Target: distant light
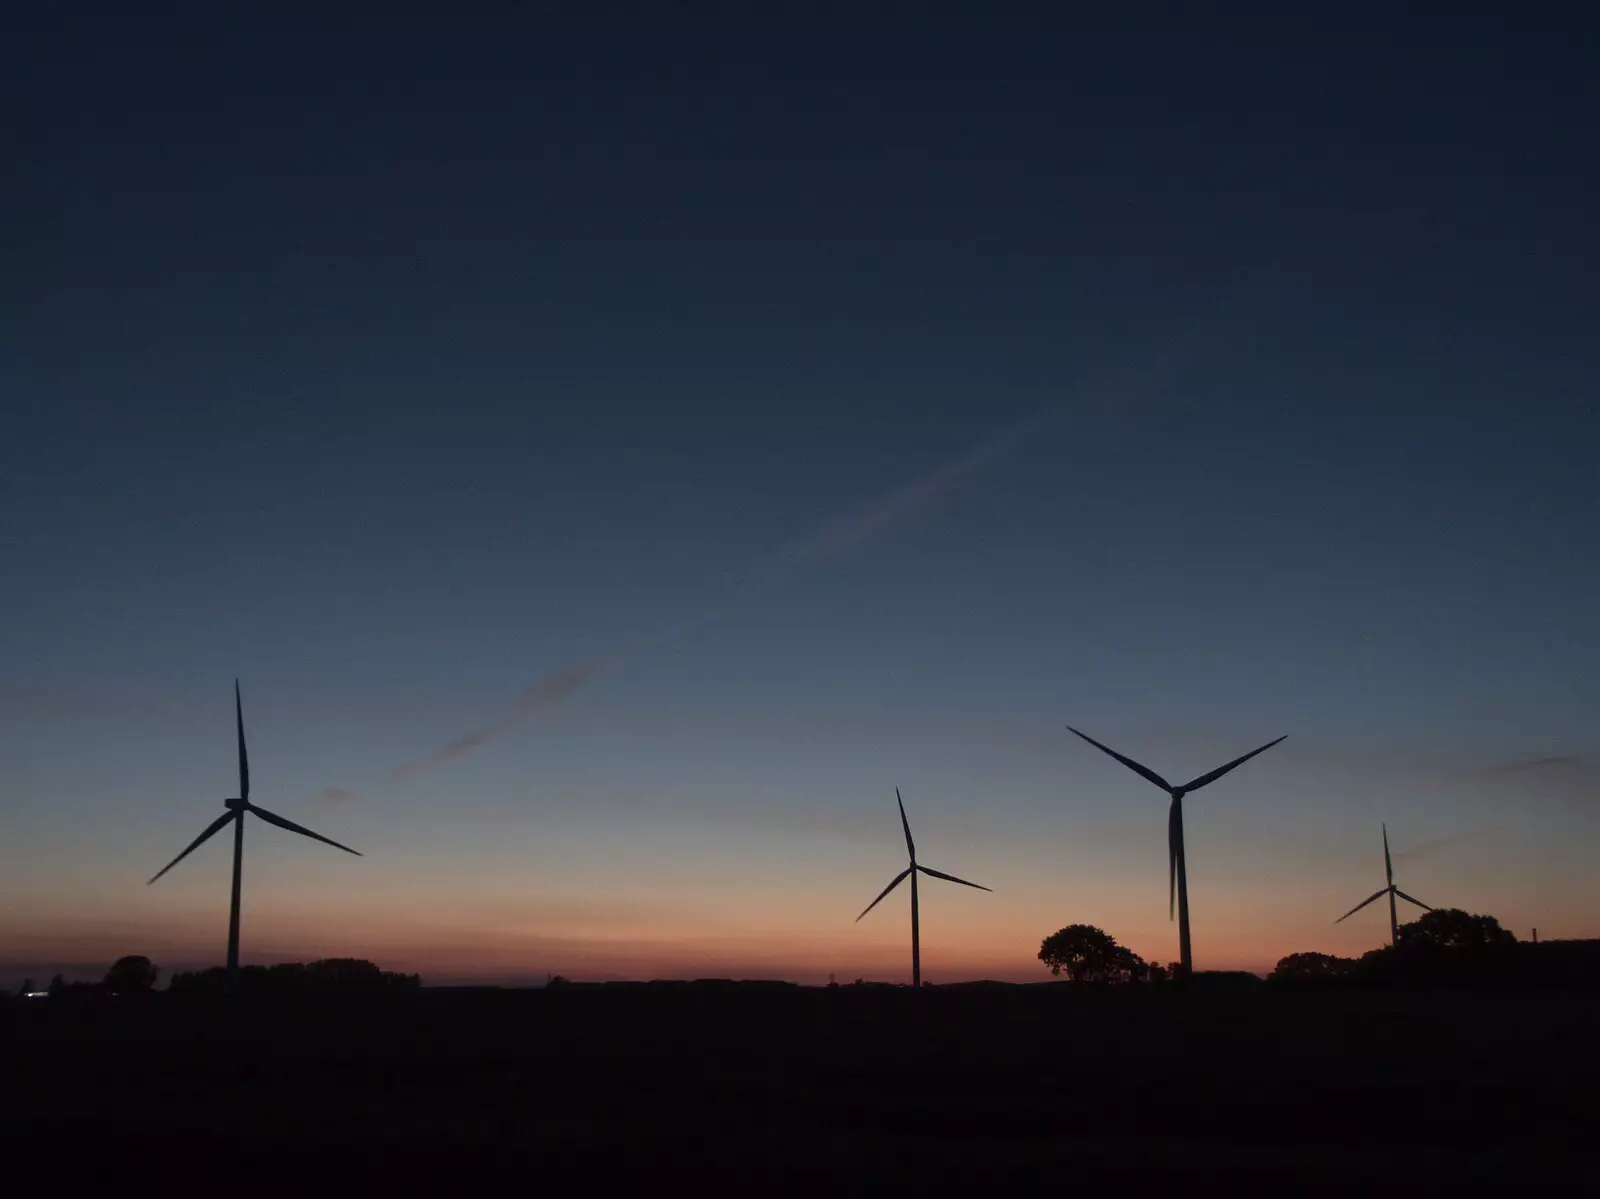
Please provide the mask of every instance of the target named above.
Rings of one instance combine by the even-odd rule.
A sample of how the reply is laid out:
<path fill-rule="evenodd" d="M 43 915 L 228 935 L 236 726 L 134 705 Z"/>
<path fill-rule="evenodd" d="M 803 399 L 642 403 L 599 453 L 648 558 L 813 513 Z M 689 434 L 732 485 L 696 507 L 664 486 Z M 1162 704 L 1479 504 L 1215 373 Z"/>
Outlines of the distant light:
<path fill-rule="evenodd" d="M 40 991 L 30 991 L 25 993 L 25 998 L 36 999 L 49 998 L 49 992 L 45 990 Z"/>

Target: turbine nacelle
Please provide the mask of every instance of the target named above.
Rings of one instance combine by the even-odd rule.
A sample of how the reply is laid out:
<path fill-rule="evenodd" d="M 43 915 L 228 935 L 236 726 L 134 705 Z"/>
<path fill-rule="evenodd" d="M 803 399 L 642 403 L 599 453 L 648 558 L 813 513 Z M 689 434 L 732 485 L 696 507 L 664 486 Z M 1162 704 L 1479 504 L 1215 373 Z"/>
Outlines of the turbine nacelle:
<path fill-rule="evenodd" d="M 248 804 L 244 799 L 237 797 L 231 797 L 224 800 L 225 807 L 231 810 L 242 811 L 248 808 Z"/>

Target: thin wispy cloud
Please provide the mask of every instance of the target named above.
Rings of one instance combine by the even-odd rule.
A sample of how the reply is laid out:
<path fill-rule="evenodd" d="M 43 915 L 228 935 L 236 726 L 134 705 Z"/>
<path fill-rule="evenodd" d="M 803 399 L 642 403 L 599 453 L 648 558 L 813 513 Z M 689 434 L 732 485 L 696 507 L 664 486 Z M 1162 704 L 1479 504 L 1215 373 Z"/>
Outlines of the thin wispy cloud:
<path fill-rule="evenodd" d="M 647 650 L 678 639 L 715 621 L 752 589 L 762 589 L 790 571 L 814 565 L 884 535 L 953 490 L 961 482 L 1017 447 L 1026 432 L 1041 419 L 1041 412 L 980 444 L 973 450 L 904 487 L 757 562 L 735 586 L 737 594 L 721 604 L 604 657 L 554 670 L 534 682 L 506 715 L 491 724 L 450 741 L 427 756 L 402 765 L 386 776 L 388 781 L 401 781 L 471 754 L 507 734 L 552 705 L 572 697 L 603 674 L 617 670 Z"/>
<path fill-rule="evenodd" d="M 1576 805 L 1581 809 L 1592 811 L 1600 799 L 1600 761 L 1589 755 L 1577 754 L 1531 756 L 1495 764 L 1460 776 L 1463 780 L 1485 784 L 1521 802 L 1545 799 Z"/>
<path fill-rule="evenodd" d="M 1577 767 L 1583 760 L 1577 755 L 1550 755 L 1524 758 L 1497 764 L 1467 772 L 1465 778 L 1495 778 Z"/>
<path fill-rule="evenodd" d="M 611 657 L 567 666 L 542 676 L 524 691 L 510 711 L 496 722 L 450 741 L 429 755 L 398 767 L 387 776 L 387 781 L 396 781 L 412 777 L 444 763 L 461 758 L 500 738 L 544 709 L 577 693 L 606 671 L 616 669 L 621 663 L 621 658 Z"/>
<path fill-rule="evenodd" d="M 346 788 L 336 787 L 330 787 L 324 789 L 315 796 L 314 802 L 329 805 L 341 803 L 355 798 L 355 792 Z"/>
<path fill-rule="evenodd" d="M 389 782 L 409 778 L 482 749 L 548 707 L 583 690 L 602 674 L 616 670 L 647 650 L 677 640 L 714 622 L 753 591 L 763 591 L 796 570 L 812 567 L 884 536 L 958 488 L 960 484 L 1014 451 L 1043 422 L 1065 410 L 1068 404 L 1057 400 L 978 444 L 960 457 L 803 538 L 791 542 L 758 561 L 730 586 L 731 596 L 720 603 L 605 657 L 561 668 L 538 679 L 504 717 L 490 725 L 452 740 L 431 754 L 398 767 L 387 776 Z M 1220 312 L 1233 312 L 1235 305 L 1222 304 L 1184 333 L 1155 348 L 1153 352 L 1093 388 L 1083 389 L 1075 401 L 1120 406 L 1149 395 L 1160 378 L 1171 375 L 1201 343 L 1214 335 Z"/>
<path fill-rule="evenodd" d="M 757 564 L 752 573 L 758 580 L 799 566 L 818 563 L 882 535 L 955 489 L 962 481 L 1015 449 L 1027 431 L 1041 419 L 1041 413 L 982 443 L 962 457 L 805 538 L 792 543 Z"/>
<path fill-rule="evenodd" d="M 1393 851 L 1392 857 L 1395 862 L 1415 862 L 1435 854 L 1439 851 L 1461 842 L 1500 831 L 1501 825 L 1491 825 L 1429 840 L 1406 848 Z"/>

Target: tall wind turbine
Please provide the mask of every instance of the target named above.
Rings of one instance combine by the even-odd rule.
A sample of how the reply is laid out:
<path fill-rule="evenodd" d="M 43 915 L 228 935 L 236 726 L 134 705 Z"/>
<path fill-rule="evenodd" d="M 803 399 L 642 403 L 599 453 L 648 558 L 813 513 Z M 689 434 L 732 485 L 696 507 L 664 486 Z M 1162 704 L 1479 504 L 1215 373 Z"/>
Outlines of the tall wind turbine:
<path fill-rule="evenodd" d="M 1387 840 L 1386 824 L 1382 824 L 1385 866 L 1387 885 L 1340 917 L 1335 923 L 1340 923 L 1374 901 L 1387 894 L 1389 898 L 1389 910 L 1391 929 L 1391 944 L 1398 944 L 1398 924 L 1395 900 L 1396 896 L 1430 912 L 1434 909 L 1402 891 L 1394 884 L 1392 861 Z"/>
<path fill-rule="evenodd" d="M 1287 735 L 1282 736 L 1181 786 L 1174 786 L 1145 766 L 1113 750 L 1074 728 L 1067 726 L 1075 734 L 1167 792 L 1170 796 L 1168 834 L 1169 844 L 1169 920 L 1175 898 L 1179 925 L 1181 969 L 1185 975 L 1192 973 L 1192 960 L 1184 842 L 1182 799 L 1188 794 L 1216 780 L 1250 759 L 1284 740 Z"/>
<path fill-rule="evenodd" d="M 359 856 L 359 852 L 248 802 L 249 774 L 239 686 L 236 678 L 236 719 L 239 767 L 239 797 L 225 799 L 225 812 L 214 821 L 184 850 L 165 867 L 148 881 L 151 885 L 180 861 L 230 822 L 234 822 L 234 841 L 227 966 L 227 988 L 230 993 L 237 991 L 241 892 L 242 846 L 245 814 L 249 811 L 269 823 Z"/>
<path fill-rule="evenodd" d="M 919 864 L 916 860 L 914 843 L 898 788 L 895 790 L 905 836 L 909 859 L 909 866 L 895 877 L 856 919 L 857 923 L 903 881 L 909 876 L 911 880 L 911 914 L 913 987 L 920 989 L 920 938 L 918 882 L 917 876 L 919 872 L 951 882 L 991 892 L 991 889 Z"/>

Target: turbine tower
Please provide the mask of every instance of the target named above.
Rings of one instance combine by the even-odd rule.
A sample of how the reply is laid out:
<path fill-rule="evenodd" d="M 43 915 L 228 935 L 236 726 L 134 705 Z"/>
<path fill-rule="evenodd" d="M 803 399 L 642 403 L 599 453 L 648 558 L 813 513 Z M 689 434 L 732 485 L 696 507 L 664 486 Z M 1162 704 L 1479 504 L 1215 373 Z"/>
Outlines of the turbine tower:
<path fill-rule="evenodd" d="M 909 866 L 894 878 L 857 918 L 857 923 L 903 881 L 909 876 L 911 880 L 911 914 L 913 986 L 920 990 L 920 930 L 917 873 L 921 873 L 955 883 L 991 892 L 991 889 L 919 864 L 916 860 L 914 843 L 898 788 L 895 790 L 905 836 L 909 859 Z"/>
<path fill-rule="evenodd" d="M 151 885 L 230 822 L 234 822 L 234 840 L 227 965 L 227 990 L 231 994 L 238 990 L 238 955 L 240 923 L 242 848 L 245 813 L 252 813 L 269 823 L 335 847 L 357 856 L 362 856 L 359 852 L 248 802 L 249 774 L 238 679 L 236 679 L 236 720 L 239 766 L 239 797 L 224 800 L 226 811 L 209 825 L 193 842 L 150 880 Z"/>
<path fill-rule="evenodd" d="M 1397 896 L 1417 906 L 1429 911 L 1434 909 L 1402 891 L 1394 884 L 1392 861 L 1387 840 L 1386 824 L 1382 824 L 1385 866 L 1387 885 L 1340 917 L 1335 923 L 1339 923 L 1379 898 L 1387 894 L 1389 898 L 1389 910 L 1391 930 L 1391 945 L 1398 943 L 1398 924 L 1395 900 Z"/>
<path fill-rule="evenodd" d="M 1115 751 L 1068 725 L 1070 731 L 1162 789 L 1170 795 L 1168 829 L 1169 851 L 1169 920 L 1175 901 L 1179 927 L 1181 971 L 1185 975 L 1192 973 L 1192 959 L 1184 841 L 1182 800 L 1188 794 L 1218 779 L 1250 759 L 1286 739 L 1286 734 L 1256 749 L 1181 786 L 1174 786 L 1145 766 Z"/>

